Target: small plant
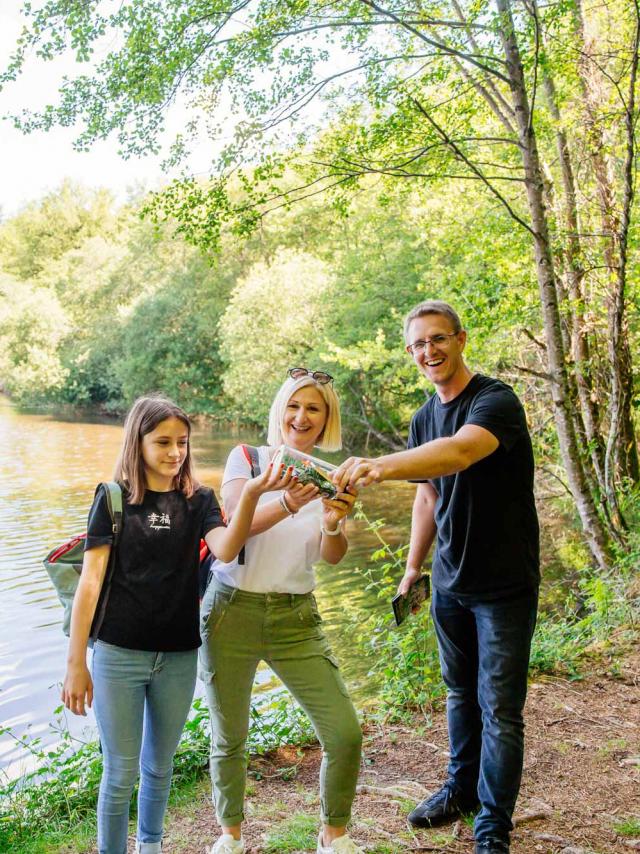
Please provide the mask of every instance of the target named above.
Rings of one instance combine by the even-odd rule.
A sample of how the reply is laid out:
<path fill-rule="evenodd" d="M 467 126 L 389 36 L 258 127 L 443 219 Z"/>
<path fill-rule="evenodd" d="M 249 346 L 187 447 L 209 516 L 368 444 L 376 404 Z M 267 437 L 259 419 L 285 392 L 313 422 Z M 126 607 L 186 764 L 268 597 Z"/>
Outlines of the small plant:
<path fill-rule="evenodd" d="M 621 836 L 636 837 L 640 838 L 640 816 L 633 816 L 616 822 L 613 827 L 616 833 Z"/>
<path fill-rule="evenodd" d="M 282 689 L 266 696 L 261 700 L 251 705 L 251 723 L 247 746 L 249 753 L 265 754 L 283 745 L 303 745 L 316 742 L 316 737 L 309 718 L 286 690 Z"/>
<path fill-rule="evenodd" d="M 318 817 L 300 813 L 296 813 L 290 817 L 276 825 L 266 838 L 264 850 L 268 854 L 273 854 L 289 852 L 298 852 L 309 849 L 315 849 L 319 825 Z"/>

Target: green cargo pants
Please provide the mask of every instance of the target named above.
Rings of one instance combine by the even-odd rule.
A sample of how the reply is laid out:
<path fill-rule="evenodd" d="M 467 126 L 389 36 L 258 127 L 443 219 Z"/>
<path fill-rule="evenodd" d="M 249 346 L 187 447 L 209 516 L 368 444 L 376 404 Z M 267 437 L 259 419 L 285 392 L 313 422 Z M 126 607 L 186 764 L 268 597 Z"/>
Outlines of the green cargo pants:
<path fill-rule="evenodd" d="M 320 627 L 321 620 L 312 594 L 264 594 L 242 591 L 223 584 L 213 578 L 202 603 L 201 624 L 200 676 L 204 680 L 211 717 L 212 732 L 210 764 L 213 798 L 219 822 L 227 827 L 242 823 L 246 774 L 245 746 L 249 724 L 251 691 L 258 663 L 263 659 L 288 688 L 310 718 L 323 750 L 320 780 L 322 822 L 339 828 L 349 821 L 360 763 L 362 735 L 355 711 L 327 641 Z"/>

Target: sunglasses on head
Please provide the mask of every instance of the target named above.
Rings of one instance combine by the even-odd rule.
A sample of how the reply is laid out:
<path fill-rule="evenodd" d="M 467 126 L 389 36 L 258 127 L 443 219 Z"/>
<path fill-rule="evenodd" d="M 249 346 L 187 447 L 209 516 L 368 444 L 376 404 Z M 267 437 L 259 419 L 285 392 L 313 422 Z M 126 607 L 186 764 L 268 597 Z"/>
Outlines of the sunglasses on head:
<path fill-rule="evenodd" d="M 295 380 L 302 378 L 309 375 L 313 380 L 320 384 L 325 384 L 333 382 L 333 377 L 328 373 L 321 371 L 312 371 L 303 367 L 291 367 L 287 372 L 288 376 Z"/>

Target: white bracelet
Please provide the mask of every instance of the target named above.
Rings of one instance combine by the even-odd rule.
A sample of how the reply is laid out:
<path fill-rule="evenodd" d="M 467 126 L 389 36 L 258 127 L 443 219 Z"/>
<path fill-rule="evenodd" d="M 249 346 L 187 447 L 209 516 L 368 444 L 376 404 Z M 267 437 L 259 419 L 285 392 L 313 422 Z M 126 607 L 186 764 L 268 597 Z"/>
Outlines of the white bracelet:
<path fill-rule="evenodd" d="M 286 493 L 282 493 L 279 497 L 279 502 L 282 508 L 287 514 L 287 515 L 292 517 L 298 512 L 297 510 L 293 511 L 290 509 L 286 501 L 285 494 Z"/>
<path fill-rule="evenodd" d="M 321 529 L 322 534 L 324 534 L 328 536 L 333 537 L 337 536 L 342 533 L 342 526 L 340 522 L 339 522 L 336 529 L 333 531 L 329 531 L 322 524 Z"/>

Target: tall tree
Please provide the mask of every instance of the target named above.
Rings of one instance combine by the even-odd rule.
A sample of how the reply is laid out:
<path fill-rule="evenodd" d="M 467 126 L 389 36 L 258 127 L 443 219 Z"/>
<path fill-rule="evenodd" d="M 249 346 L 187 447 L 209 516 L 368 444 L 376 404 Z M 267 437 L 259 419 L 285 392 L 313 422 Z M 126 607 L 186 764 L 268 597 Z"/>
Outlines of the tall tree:
<path fill-rule="evenodd" d="M 364 177 L 375 174 L 382 181 L 441 181 L 447 178 L 478 181 L 531 238 L 544 336 L 541 369 L 525 365 L 520 368 L 539 373 L 549 385 L 562 460 L 591 551 L 602 569 L 610 565 L 612 544 L 624 542 L 625 523 L 618 505 L 621 487 L 640 480 L 632 407 L 634 378 L 627 316 L 629 234 L 634 209 L 640 0 L 609 0 L 589 7 L 581 0 L 538 5 L 535 0 L 442 0 L 438 3 L 359 0 L 326 3 L 309 0 L 158 0 L 146 3 L 125 0 L 109 15 L 98 2 L 51 0 L 35 12 L 3 79 L 16 77 L 34 44 L 45 58 L 71 48 L 83 62 L 108 38 L 118 44 L 85 75 L 64 82 L 59 103 L 16 119 L 24 130 L 81 122 L 78 145 L 84 147 L 114 131 L 127 154 L 156 150 L 167 107 L 182 93 L 193 96 L 206 123 L 223 104 L 239 117 L 232 140 L 223 146 L 209 183 L 186 177 L 155 197 L 149 208 L 154 217 L 176 217 L 187 237 L 206 247 L 216 244 L 224 226 L 247 234 L 269 211 L 324 191 L 344 210 Z M 188 133 L 177 139 L 169 158 L 176 165 L 188 149 Z M 322 116 L 308 107 L 328 95 Z"/>

